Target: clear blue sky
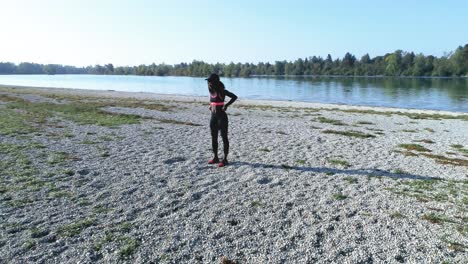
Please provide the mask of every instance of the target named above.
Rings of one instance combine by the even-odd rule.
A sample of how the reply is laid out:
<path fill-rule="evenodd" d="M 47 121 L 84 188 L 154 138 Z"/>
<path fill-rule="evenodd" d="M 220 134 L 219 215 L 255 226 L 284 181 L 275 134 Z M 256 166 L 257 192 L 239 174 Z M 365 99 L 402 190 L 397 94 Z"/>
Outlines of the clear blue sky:
<path fill-rule="evenodd" d="M 75 65 L 79 66 L 110 63 L 117 65 L 136 65 L 141 64 L 190 62 L 195 59 L 210 62 L 251 62 L 285 60 L 293 60 L 314 55 L 342 57 L 348 50 L 359 58 L 367 52 L 372 56 L 381 55 L 398 49 L 439 56 L 458 47 L 468 43 L 468 0 L 342 0 L 307 0 L 255 1 L 242 0 L 222 1 L 208 0 L 194 1 L 166 0 L 162 1 L 140 0 L 29 0 L 5 1 L 0 4 L 0 61 L 51 63 Z"/>

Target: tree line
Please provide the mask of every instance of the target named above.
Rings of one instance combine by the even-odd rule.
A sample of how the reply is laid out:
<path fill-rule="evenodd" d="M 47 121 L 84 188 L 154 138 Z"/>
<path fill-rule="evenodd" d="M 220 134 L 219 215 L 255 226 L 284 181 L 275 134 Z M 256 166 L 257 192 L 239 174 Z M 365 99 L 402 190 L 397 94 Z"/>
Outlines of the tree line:
<path fill-rule="evenodd" d="M 463 46 L 460 46 L 454 51 L 439 57 L 398 50 L 394 52 L 371 58 L 367 53 L 359 59 L 348 52 L 341 58 L 333 59 L 330 54 L 325 58 L 318 56 L 300 58 L 294 61 L 277 61 L 273 63 L 232 63 L 227 64 L 221 63 L 212 64 L 196 60 L 190 63 L 182 63 L 173 65 L 161 64 L 156 64 L 133 66 L 122 66 L 116 67 L 112 64 L 78 67 L 55 64 L 41 64 L 24 62 L 17 65 L 9 62 L 0 62 L 0 74 L 86 74 L 109 75 L 134 75 L 157 76 L 206 76 L 214 72 L 226 77 L 246 77 L 256 75 L 274 75 L 278 76 L 289 75 L 333 75 L 356 76 L 428 76 L 451 77 L 468 76 L 468 43 Z"/>

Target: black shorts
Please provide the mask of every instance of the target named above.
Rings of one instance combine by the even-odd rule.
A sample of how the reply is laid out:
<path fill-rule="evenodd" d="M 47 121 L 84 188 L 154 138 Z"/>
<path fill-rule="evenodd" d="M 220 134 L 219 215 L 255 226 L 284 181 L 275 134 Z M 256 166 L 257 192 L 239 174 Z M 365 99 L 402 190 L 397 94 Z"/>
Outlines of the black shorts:
<path fill-rule="evenodd" d="M 222 112 L 220 113 L 216 113 L 211 115 L 210 126 L 211 130 L 214 131 L 220 130 L 225 131 L 227 132 L 228 126 L 228 118 L 226 112 Z"/>

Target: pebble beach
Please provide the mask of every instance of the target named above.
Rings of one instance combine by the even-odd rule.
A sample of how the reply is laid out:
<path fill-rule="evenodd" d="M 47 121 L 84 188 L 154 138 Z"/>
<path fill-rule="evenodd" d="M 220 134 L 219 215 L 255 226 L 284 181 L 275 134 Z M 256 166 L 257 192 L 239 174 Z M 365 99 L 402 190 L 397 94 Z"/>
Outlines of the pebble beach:
<path fill-rule="evenodd" d="M 145 93 L 1 86 L 0 91 L 0 263 L 467 263 L 468 256 L 468 113 L 339 105 L 283 101 L 238 100 L 228 109 L 230 146 L 229 165 L 222 168 L 206 163 L 212 158 L 209 122 L 208 98 Z M 219 137 L 221 158 L 222 141 Z"/>

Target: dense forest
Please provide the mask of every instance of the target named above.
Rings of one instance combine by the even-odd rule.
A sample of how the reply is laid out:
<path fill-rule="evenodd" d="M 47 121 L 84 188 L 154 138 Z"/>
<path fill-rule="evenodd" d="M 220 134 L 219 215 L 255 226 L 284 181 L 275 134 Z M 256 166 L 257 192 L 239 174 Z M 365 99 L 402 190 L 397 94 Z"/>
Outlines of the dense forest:
<path fill-rule="evenodd" d="M 438 76 L 443 77 L 468 76 L 468 43 L 464 47 L 460 46 L 454 51 L 439 58 L 431 55 L 416 54 L 399 50 L 385 55 L 371 58 L 367 53 L 359 59 L 347 52 L 344 57 L 333 59 L 330 54 L 325 58 L 315 56 L 304 58 L 300 58 L 294 61 L 277 61 L 273 64 L 261 62 L 257 64 L 249 63 L 233 63 L 225 64 L 221 63 L 211 64 L 200 61 L 194 61 L 190 63 L 182 63 L 173 65 L 159 64 L 132 66 L 123 66 L 115 67 L 111 64 L 82 67 L 67 66 L 55 64 L 40 64 L 23 62 L 17 65 L 9 62 L 0 62 L 0 74 L 97 74 L 175 76 L 206 76 L 215 71 L 224 77 L 246 77 L 256 75 L 333 75 L 356 76 Z"/>

